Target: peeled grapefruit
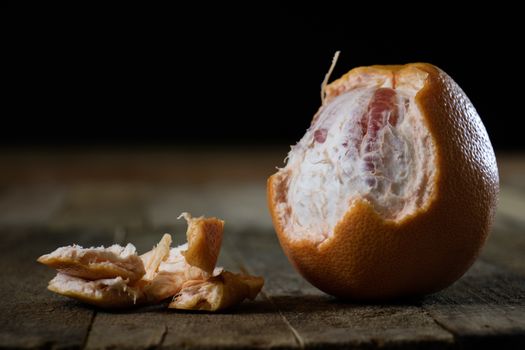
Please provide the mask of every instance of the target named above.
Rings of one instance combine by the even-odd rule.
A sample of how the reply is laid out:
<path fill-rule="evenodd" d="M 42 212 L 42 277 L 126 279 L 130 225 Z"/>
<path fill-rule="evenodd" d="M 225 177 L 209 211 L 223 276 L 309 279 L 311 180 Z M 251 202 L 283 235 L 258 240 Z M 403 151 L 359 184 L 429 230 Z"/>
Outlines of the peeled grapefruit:
<path fill-rule="evenodd" d="M 323 103 L 302 139 L 289 152 L 286 166 L 268 179 L 268 201 L 273 223 L 284 251 L 293 265 L 311 283 L 327 293 L 344 298 L 369 299 L 384 299 L 431 293 L 446 287 L 462 276 L 475 260 L 486 239 L 494 216 L 499 188 L 498 174 L 494 152 L 485 129 L 474 107 L 463 91 L 445 72 L 430 64 L 417 63 L 398 66 L 357 67 L 327 86 Z"/>

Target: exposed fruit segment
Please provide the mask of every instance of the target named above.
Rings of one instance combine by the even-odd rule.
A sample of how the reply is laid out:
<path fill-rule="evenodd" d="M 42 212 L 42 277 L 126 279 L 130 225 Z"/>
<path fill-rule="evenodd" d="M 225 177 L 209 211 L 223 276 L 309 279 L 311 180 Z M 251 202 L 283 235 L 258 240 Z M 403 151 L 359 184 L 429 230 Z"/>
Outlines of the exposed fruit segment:
<path fill-rule="evenodd" d="M 399 221 L 419 206 L 424 206 L 432 192 L 432 186 L 427 186 L 434 176 L 435 162 L 434 145 L 414 98 L 423 85 L 397 84 L 394 90 L 394 75 L 382 80 L 379 86 L 368 85 L 350 88 L 323 106 L 304 137 L 289 153 L 287 166 L 276 175 L 287 178 L 280 182 L 278 193 L 278 215 L 289 236 L 294 239 L 308 238 L 318 243 L 332 236 L 335 227 L 354 200 L 361 198 L 368 200 L 379 214 L 389 220 Z"/>
<path fill-rule="evenodd" d="M 375 91 L 370 100 L 367 111 L 363 115 L 358 123 L 361 128 L 362 138 L 360 144 L 356 145 L 360 155 L 364 162 L 363 166 L 365 171 L 369 172 L 371 176 L 366 179 L 367 184 L 373 187 L 376 183 L 375 176 L 379 174 L 384 167 L 382 158 L 380 140 L 378 140 L 379 132 L 388 125 L 392 127 L 396 127 L 399 116 L 396 100 L 396 93 L 393 89 L 387 88 L 380 88 Z"/>
<path fill-rule="evenodd" d="M 464 93 L 450 77 L 436 67 L 426 64 L 411 64 L 403 66 L 377 66 L 356 68 L 326 87 L 322 105 L 302 139 L 291 149 L 286 166 L 268 180 L 268 200 L 273 222 L 284 250 L 294 265 L 310 282 L 327 292 L 338 296 L 362 298 L 386 298 L 431 292 L 447 286 L 461 276 L 473 262 L 485 240 L 493 218 L 498 190 L 498 178 L 494 154 L 485 130 L 474 108 Z"/>
<path fill-rule="evenodd" d="M 373 94 L 368 105 L 368 109 L 359 122 L 363 137 L 367 136 L 365 147 L 365 152 L 370 152 L 378 150 L 379 146 L 377 144 L 378 132 L 388 124 L 394 127 L 396 126 L 399 116 L 399 112 L 397 108 L 396 94 L 395 90 L 388 88 L 378 88 Z"/>

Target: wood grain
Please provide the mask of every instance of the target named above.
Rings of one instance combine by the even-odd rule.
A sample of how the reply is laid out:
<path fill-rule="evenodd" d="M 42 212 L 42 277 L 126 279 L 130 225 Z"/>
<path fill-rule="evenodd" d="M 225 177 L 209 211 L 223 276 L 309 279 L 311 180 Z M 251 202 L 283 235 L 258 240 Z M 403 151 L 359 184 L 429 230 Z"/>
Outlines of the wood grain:
<path fill-rule="evenodd" d="M 417 301 L 398 304 L 359 304 L 342 301 L 326 295 L 309 285 L 293 271 L 279 247 L 275 236 L 264 232 L 245 231 L 229 240 L 229 245 L 234 246 L 240 263 L 248 270 L 256 274 L 264 275 L 267 279 L 264 291 L 267 298 L 275 305 L 294 331 L 300 344 L 306 348 L 329 347 L 395 347 L 450 346 L 453 341 L 453 335 L 438 325 L 421 307 Z"/>
<path fill-rule="evenodd" d="M 86 349 L 118 349 L 122 348 L 131 349 L 148 349 L 155 348 L 161 345 L 164 339 L 167 329 L 166 330 L 165 320 L 167 316 L 165 309 L 159 306 L 148 308 L 140 308 L 127 311 L 117 312 L 111 312 L 104 310 L 98 310 L 93 320 L 89 335 L 86 341 Z"/>
<path fill-rule="evenodd" d="M 424 299 L 423 306 L 437 322 L 456 336 L 456 340 L 462 347 L 499 346 L 505 345 L 515 348 L 525 347 L 525 278 L 505 271 L 488 263 L 478 260 L 468 273 L 451 287 Z"/>
<path fill-rule="evenodd" d="M 46 225 L 52 217 L 62 206 L 66 190 L 63 186 L 55 185 L 27 185 L 25 186 L 18 185 L 5 188 L 0 192 L 0 226 L 19 227 L 23 227 L 39 225 Z"/>
<path fill-rule="evenodd" d="M 492 231 L 485 246 L 481 255 L 483 259 L 519 275 L 525 276 L 525 226 L 523 222 L 498 211 Z"/>
<path fill-rule="evenodd" d="M 441 292 L 421 298 L 382 304 L 367 304 L 342 301 L 326 295 L 309 284 L 296 273 L 283 254 L 273 232 L 265 206 L 264 181 L 273 166 L 280 165 L 283 153 L 246 152 L 233 154 L 205 153 L 108 152 L 0 154 L 0 266 L 3 278 L 0 289 L 0 348 L 82 348 L 97 349 L 120 348 L 148 349 L 155 348 L 219 348 L 223 349 L 308 348 L 457 348 L 466 349 L 491 348 L 506 349 L 525 348 L 525 156 L 498 156 L 502 188 L 500 202 L 494 227 L 480 258 L 469 272 L 455 284 Z M 182 312 L 166 309 L 165 305 L 138 308 L 122 312 L 110 312 L 90 307 L 47 291 L 46 287 L 54 272 L 34 262 L 37 257 L 60 246 L 75 243 L 90 245 L 133 242 L 141 253 L 152 248 L 164 232 L 173 233 L 174 245 L 185 242 L 185 223 L 175 218 L 186 209 L 196 214 L 216 215 L 226 219 L 225 240 L 219 263 L 234 272 L 242 269 L 265 277 L 266 283 L 262 293 L 256 300 L 219 314 Z"/>
<path fill-rule="evenodd" d="M 52 232 L 44 230 L 14 230 L 1 230 L 2 243 L 0 247 L 0 268 L 3 277 L 0 287 L 0 338 L 0 347 L 5 348 L 78 348 L 83 346 L 94 314 L 92 309 L 72 300 L 58 296 L 46 290 L 47 282 L 54 276 L 55 272 L 36 262 L 37 257 L 53 250 L 57 247 L 74 242 L 87 245 L 104 243 L 108 243 L 107 236 L 103 233 L 86 230 L 82 232 Z"/>
<path fill-rule="evenodd" d="M 117 228 L 134 227 L 141 227 L 145 225 L 145 212 L 144 203 L 147 195 L 147 191 L 143 186 L 135 185 L 124 185 L 116 183 L 101 183 L 99 184 L 78 184 L 70 187 L 64 197 L 62 206 L 48 222 L 48 226 L 62 230 L 89 227 L 104 229 L 109 230 Z"/>
<path fill-rule="evenodd" d="M 96 313 L 87 342 L 87 349 L 128 348 L 151 348 L 156 347 L 191 348 L 290 348 L 296 345 L 295 338 L 273 305 L 264 298 L 260 297 L 253 301 L 246 302 L 231 310 L 215 314 L 196 312 L 186 312 L 168 309 L 166 304 L 134 310 L 128 312 L 116 313 L 100 310 Z M 174 233 L 174 246 L 185 241 L 185 224 L 172 228 L 166 228 L 155 233 L 145 234 L 142 230 L 128 229 L 123 240 L 133 242 L 141 253 L 148 250 L 161 238 L 161 232 Z M 219 264 L 230 270 L 238 269 L 227 248 L 221 251 Z"/>

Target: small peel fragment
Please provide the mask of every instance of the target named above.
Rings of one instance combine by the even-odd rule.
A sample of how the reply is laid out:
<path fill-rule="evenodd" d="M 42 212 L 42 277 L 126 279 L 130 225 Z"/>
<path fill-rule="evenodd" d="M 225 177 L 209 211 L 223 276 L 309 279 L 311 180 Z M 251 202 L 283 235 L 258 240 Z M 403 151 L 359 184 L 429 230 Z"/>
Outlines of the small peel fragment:
<path fill-rule="evenodd" d="M 184 244 L 170 249 L 167 258 L 159 264 L 151 279 L 144 285 L 144 292 L 148 300 L 152 302 L 160 301 L 173 296 L 179 292 L 185 282 L 189 280 L 201 280 L 210 277 L 209 274 L 197 267 L 189 265 L 182 254 L 183 251 L 187 249 L 187 244 Z"/>
<path fill-rule="evenodd" d="M 150 251 L 140 256 L 143 262 L 146 272 L 142 279 L 146 280 L 151 281 L 154 277 L 160 264 L 167 259 L 170 253 L 170 249 L 172 241 L 172 237 L 168 234 L 164 234 L 162 238 L 158 244 Z"/>
<path fill-rule="evenodd" d="M 120 277 L 108 279 L 102 279 L 91 281 L 61 273 L 58 273 L 49 283 L 48 288 L 49 290 L 62 295 L 79 300 L 86 303 L 104 308 L 122 308 L 132 306 L 143 301 L 143 294 L 140 288 L 129 286 L 128 281 Z"/>
<path fill-rule="evenodd" d="M 264 283 L 263 278 L 241 274 L 235 274 L 224 270 L 222 273 L 206 280 L 192 280 L 185 282 L 180 291 L 169 305 L 169 308 L 188 310 L 215 311 L 226 309 L 240 303 L 247 298 L 253 300 L 260 291 Z"/>
<path fill-rule="evenodd" d="M 188 223 L 187 234 L 188 249 L 183 254 L 188 264 L 198 267 L 211 275 L 217 262 L 221 247 L 223 234 L 224 221 L 213 217 L 209 218 L 202 217 L 194 218 L 188 213 L 184 211 L 178 218 L 183 217 Z"/>
<path fill-rule="evenodd" d="M 60 272 L 68 275 L 82 278 L 88 280 L 94 280 L 119 277 L 126 279 L 132 282 L 140 280 L 146 272 L 142 261 L 136 252 L 136 249 L 131 243 L 124 247 L 116 244 L 107 248 L 101 247 L 84 248 L 78 245 L 73 245 L 61 247 L 50 253 L 43 255 L 37 259 L 38 262 L 55 269 Z"/>

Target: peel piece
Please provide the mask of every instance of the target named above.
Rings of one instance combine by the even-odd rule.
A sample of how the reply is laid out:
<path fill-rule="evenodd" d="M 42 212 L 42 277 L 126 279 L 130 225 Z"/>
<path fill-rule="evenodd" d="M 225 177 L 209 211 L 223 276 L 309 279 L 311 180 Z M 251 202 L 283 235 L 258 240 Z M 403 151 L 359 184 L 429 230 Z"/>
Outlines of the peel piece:
<path fill-rule="evenodd" d="M 48 288 L 49 290 L 62 295 L 79 300 L 85 303 L 105 308 L 120 308 L 132 306 L 143 301 L 143 294 L 140 288 L 128 285 L 128 281 L 120 277 L 108 279 L 101 279 L 93 281 L 87 280 L 62 273 L 58 273 L 49 283 Z"/>
<path fill-rule="evenodd" d="M 124 247 L 116 244 L 107 248 L 99 247 L 84 248 L 78 245 L 73 245 L 61 247 L 50 253 L 43 255 L 37 259 L 37 261 L 70 276 L 79 277 L 88 280 L 94 280 L 121 277 L 132 282 L 139 280 L 146 272 L 142 261 L 136 252 L 136 248 L 130 243 Z"/>
<path fill-rule="evenodd" d="M 159 301 L 171 297 L 179 292 L 185 282 L 189 280 L 204 280 L 211 275 L 197 267 L 188 264 L 182 252 L 186 250 L 188 245 L 184 244 L 170 249 L 168 255 L 165 260 L 160 263 L 152 278 L 144 286 L 144 292 L 148 300 L 153 301 Z"/>
<path fill-rule="evenodd" d="M 224 221 L 213 217 L 209 218 L 202 217 L 194 218 L 188 213 L 184 212 L 178 218 L 184 217 L 188 224 L 187 233 L 188 249 L 182 253 L 189 264 L 197 267 L 205 271 L 210 274 L 212 274 L 217 262 L 221 247 L 223 234 Z"/>
<path fill-rule="evenodd" d="M 168 234 L 164 234 L 162 238 L 158 244 L 150 251 L 140 256 L 143 262 L 145 269 L 146 273 L 143 277 L 144 280 L 151 280 L 154 278 L 161 263 L 168 258 L 172 241 L 172 237 Z"/>
<path fill-rule="evenodd" d="M 223 271 L 218 275 L 205 280 L 192 280 L 185 282 L 180 291 L 169 305 L 169 308 L 188 310 L 216 311 L 225 309 L 241 303 L 244 299 L 248 298 L 253 300 L 260 291 L 264 283 L 263 278 L 241 274 L 235 274 L 227 271 Z"/>

